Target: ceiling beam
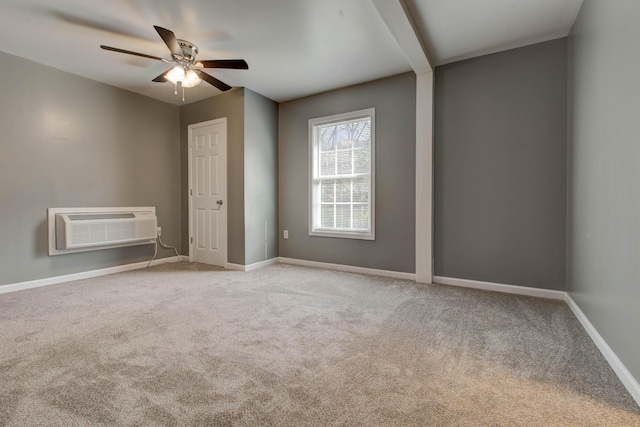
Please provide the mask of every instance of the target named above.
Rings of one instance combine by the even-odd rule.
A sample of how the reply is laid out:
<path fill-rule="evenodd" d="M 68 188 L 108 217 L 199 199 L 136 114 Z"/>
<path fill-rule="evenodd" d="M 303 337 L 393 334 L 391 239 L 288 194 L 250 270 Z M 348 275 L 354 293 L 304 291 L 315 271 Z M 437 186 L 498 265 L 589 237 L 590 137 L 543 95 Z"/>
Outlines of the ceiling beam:
<path fill-rule="evenodd" d="M 434 79 L 433 64 L 416 28 L 414 21 L 404 0 L 371 0 L 374 6 L 401 48 L 416 75 L 416 202 L 415 257 L 416 281 L 420 283 L 433 283 L 433 143 Z"/>
<path fill-rule="evenodd" d="M 433 64 L 415 25 L 414 20 L 404 0 L 371 0 L 378 13 L 394 37 L 407 58 L 413 70 L 416 74 L 420 74 L 433 71 Z"/>

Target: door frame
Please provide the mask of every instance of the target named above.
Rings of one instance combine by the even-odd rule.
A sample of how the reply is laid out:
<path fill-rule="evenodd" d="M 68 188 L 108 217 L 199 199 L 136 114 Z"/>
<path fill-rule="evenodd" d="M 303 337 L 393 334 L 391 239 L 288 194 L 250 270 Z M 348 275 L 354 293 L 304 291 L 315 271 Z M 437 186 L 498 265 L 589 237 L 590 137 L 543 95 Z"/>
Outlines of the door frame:
<path fill-rule="evenodd" d="M 225 129 L 225 170 L 226 174 L 224 183 L 226 198 L 225 203 L 228 203 L 228 170 L 227 166 L 228 150 L 227 118 L 224 117 L 188 125 L 188 214 L 189 234 L 188 238 L 189 244 L 189 262 L 193 262 L 194 255 L 193 246 L 194 227 L 193 220 L 193 139 L 192 137 L 194 129 L 217 124 L 223 124 Z M 228 204 L 227 206 L 227 215 L 225 215 L 225 221 L 224 226 L 227 231 L 227 240 L 225 243 L 225 255 L 224 264 L 228 264 Z"/>

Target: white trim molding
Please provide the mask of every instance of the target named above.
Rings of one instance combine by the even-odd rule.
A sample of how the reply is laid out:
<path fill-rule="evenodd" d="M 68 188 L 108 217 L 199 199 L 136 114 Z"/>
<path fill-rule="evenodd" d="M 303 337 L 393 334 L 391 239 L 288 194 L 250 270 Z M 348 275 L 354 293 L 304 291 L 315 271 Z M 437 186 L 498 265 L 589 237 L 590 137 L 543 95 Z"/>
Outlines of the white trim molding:
<path fill-rule="evenodd" d="M 564 300 L 590 337 L 605 358 L 620 380 L 629 392 L 638 405 L 640 406 L 640 385 L 600 334 L 568 293 L 565 293 Z"/>
<path fill-rule="evenodd" d="M 245 271 L 245 266 L 240 264 L 236 264 L 227 262 L 224 267 L 225 269 L 233 271 Z"/>
<path fill-rule="evenodd" d="M 238 271 L 247 272 L 255 270 L 275 264 L 279 262 L 279 258 L 275 258 L 269 259 L 255 263 L 247 265 L 228 263 L 225 264 L 225 269 L 233 271 Z"/>
<path fill-rule="evenodd" d="M 0 285 L 0 294 L 41 287 L 79 280 L 109 275 L 122 272 L 146 268 L 149 263 L 148 261 L 135 263 L 95 270 L 64 275 L 47 278 L 4 285 Z M 188 257 L 184 256 L 174 257 L 157 259 L 152 262 L 152 266 L 169 263 L 174 263 L 184 261 L 188 261 Z"/>
<path fill-rule="evenodd" d="M 510 285 L 464 279 L 452 278 L 438 276 L 434 276 L 433 282 L 439 284 L 478 289 L 513 294 L 543 298 L 558 300 L 564 300 L 567 292 L 561 291 Z"/>
<path fill-rule="evenodd" d="M 274 258 L 273 258 L 258 262 L 251 264 L 245 266 L 245 271 L 247 272 L 255 270 L 269 266 L 278 263 L 279 259 L 278 257 Z"/>
<path fill-rule="evenodd" d="M 415 273 L 410 273 L 393 271 L 367 268 L 347 265 L 329 263 L 292 258 L 280 257 L 279 260 L 280 263 L 317 268 L 321 268 L 338 271 L 361 274 L 387 277 L 408 280 L 415 281 L 416 277 Z"/>

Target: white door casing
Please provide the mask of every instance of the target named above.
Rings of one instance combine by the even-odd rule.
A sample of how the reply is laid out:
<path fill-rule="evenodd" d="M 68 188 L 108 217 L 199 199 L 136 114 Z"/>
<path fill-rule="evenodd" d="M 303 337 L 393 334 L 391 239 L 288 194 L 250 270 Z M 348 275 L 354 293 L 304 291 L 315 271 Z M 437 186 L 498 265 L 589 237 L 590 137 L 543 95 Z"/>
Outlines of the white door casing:
<path fill-rule="evenodd" d="M 189 210 L 190 262 L 197 262 L 224 267 L 227 261 L 227 186 L 226 153 L 227 144 L 226 131 L 226 118 L 222 118 L 188 126 L 189 143 Z"/>

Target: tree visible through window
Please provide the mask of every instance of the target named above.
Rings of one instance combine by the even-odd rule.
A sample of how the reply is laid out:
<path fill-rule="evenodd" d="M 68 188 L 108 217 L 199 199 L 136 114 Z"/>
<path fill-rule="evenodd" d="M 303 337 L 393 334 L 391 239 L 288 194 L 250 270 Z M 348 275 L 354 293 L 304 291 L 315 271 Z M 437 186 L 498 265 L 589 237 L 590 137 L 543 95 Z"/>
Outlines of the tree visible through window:
<path fill-rule="evenodd" d="M 374 109 L 310 120 L 310 168 L 311 178 L 310 234 L 369 239 L 374 239 L 373 203 L 374 149 Z"/>

